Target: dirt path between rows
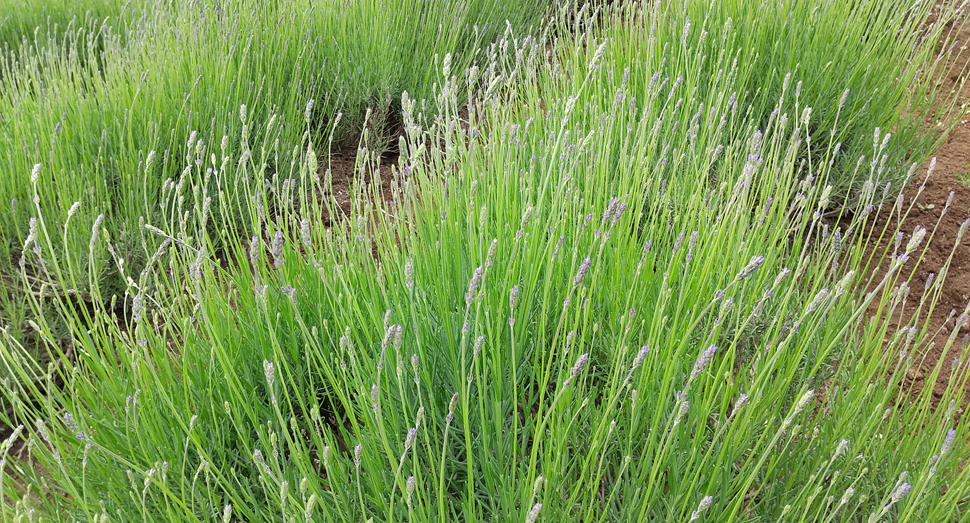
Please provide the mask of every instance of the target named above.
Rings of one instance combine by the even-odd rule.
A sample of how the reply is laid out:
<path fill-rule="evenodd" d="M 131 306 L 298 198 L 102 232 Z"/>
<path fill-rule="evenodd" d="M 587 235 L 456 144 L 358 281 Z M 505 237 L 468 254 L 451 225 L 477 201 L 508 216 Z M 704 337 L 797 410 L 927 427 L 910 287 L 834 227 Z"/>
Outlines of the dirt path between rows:
<path fill-rule="evenodd" d="M 946 351 L 946 345 L 954 328 L 970 302 L 970 231 L 965 234 L 960 245 L 954 246 L 958 233 L 970 216 L 970 114 L 958 122 L 943 144 L 915 175 L 909 186 L 904 190 L 905 200 L 904 209 L 912 205 L 912 209 L 900 226 L 887 210 L 879 218 L 879 228 L 888 221 L 892 231 L 896 226 L 907 235 L 904 244 L 917 226 L 926 227 L 929 241 L 922 259 L 914 266 L 912 261 L 903 267 L 903 280 L 909 275 L 908 284 L 911 288 L 906 315 L 916 310 L 929 278 L 938 276 L 952 254 L 950 265 L 940 290 L 937 304 L 927 317 L 925 306 L 921 318 L 929 320 L 925 340 L 913 356 L 916 363 L 907 373 L 904 383 L 915 395 L 928 385 L 933 387 L 933 404 L 940 402 L 951 379 L 967 379 L 967 357 L 953 361 L 967 352 L 968 326 L 964 325 L 950 349 Z M 936 89 L 942 104 L 955 99 L 958 112 L 970 101 L 970 86 L 963 82 L 970 66 L 970 26 L 961 19 L 950 23 L 948 30 L 958 28 L 957 42 L 937 83 Z M 932 371 L 940 360 L 945 358 L 943 371 L 934 383 L 926 383 Z M 937 122 L 926 122 L 931 130 L 937 128 Z M 970 381 L 966 381 L 965 391 L 970 397 Z"/>

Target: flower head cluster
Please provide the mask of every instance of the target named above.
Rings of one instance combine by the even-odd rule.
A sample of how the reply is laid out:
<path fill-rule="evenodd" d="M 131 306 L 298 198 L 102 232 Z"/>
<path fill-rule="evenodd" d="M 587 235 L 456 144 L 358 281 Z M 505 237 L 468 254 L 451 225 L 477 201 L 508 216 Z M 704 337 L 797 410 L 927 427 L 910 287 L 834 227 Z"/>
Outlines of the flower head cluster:
<path fill-rule="evenodd" d="M 699 519 L 701 514 L 705 512 L 711 505 L 713 500 L 712 496 L 705 496 L 700 502 L 697 508 L 693 513 L 689 521 L 693 521 Z"/>
<path fill-rule="evenodd" d="M 891 505 L 898 502 L 909 493 L 912 487 L 909 483 L 903 481 L 896 489 L 893 493 L 891 497 Z"/>
<path fill-rule="evenodd" d="M 579 356 L 570 370 L 570 376 L 564 381 L 563 386 L 568 387 L 571 383 L 573 378 L 577 377 L 582 371 L 585 367 L 588 362 L 588 354 L 584 353 Z"/>
<path fill-rule="evenodd" d="M 525 523 L 535 523 L 537 520 L 542 507 L 542 503 L 536 503 L 532 508 L 527 515 L 526 520 L 525 518 Z"/>
<path fill-rule="evenodd" d="M 692 378 L 695 377 L 704 370 L 718 348 L 712 344 L 708 349 L 706 349 L 696 361 L 690 375 Z"/>
<path fill-rule="evenodd" d="M 413 266 L 411 261 L 407 261 L 404 266 L 405 284 L 408 289 L 413 288 Z"/>
<path fill-rule="evenodd" d="M 736 276 L 736 281 L 742 281 L 748 277 L 762 265 L 765 260 L 763 256 L 758 255 L 751 258 L 749 262 Z"/>
<path fill-rule="evenodd" d="M 643 345 L 640 349 L 636 357 L 635 357 L 629 373 L 627 377 L 626 381 L 630 381 L 632 378 L 633 372 L 642 365 L 646 357 L 650 351 L 649 345 Z"/>
<path fill-rule="evenodd" d="M 606 209 L 603 214 L 602 221 L 604 224 L 608 222 L 612 225 L 616 225 L 626 208 L 626 204 L 622 202 L 620 198 L 614 198 Z"/>
<path fill-rule="evenodd" d="M 466 293 L 466 304 L 471 304 L 478 295 L 478 290 L 484 274 L 483 267 L 479 266 L 474 271 L 471 280 L 470 278 L 468 289 Z"/>
<path fill-rule="evenodd" d="M 574 278 L 574 286 L 578 286 L 581 285 L 589 270 L 591 262 L 590 258 L 586 257 L 584 261 L 581 264 Z"/>
<path fill-rule="evenodd" d="M 940 454 L 942 455 L 950 450 L 954 441 L 956 432 L 955 429 L 949 429 L 942 445 Z"/>
<path fill-rule="evenodd" d="M 277 231 L 271 247 L 271 251 L 274 257 L 274 267 L 279 267 L 283 265 L 283 248 L 285 244 L 285 237 L 282 231 Z"/>
<path fill-rule="evenodd" d="M 446 417 L 446 423 L 450 424 L 454 418 L 454 412 L 458 402 L 459 396 L 457 392 L 453 394 L 448 407 L 448 413 Z"/>

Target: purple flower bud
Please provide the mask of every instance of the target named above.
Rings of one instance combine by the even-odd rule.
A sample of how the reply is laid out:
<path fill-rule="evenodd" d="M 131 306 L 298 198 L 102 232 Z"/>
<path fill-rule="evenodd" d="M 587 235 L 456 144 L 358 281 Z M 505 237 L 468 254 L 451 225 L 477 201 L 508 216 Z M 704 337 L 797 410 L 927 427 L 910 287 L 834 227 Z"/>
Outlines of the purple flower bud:
<path fill-rule="evenodd" d="M 614 198 L 604 212 L 602 218 L 602 223 L 606 223 L 607 221 L 611 220 L 619 205 L 621 201 L 620 198 Z"/>
<path fill-rule="evenodd" d="M 713 500 L 712 496 L 705 496 L 701 501 L 698 506 L 698 507 L 692 514 L 690 521 L 693 521 L 700 518 L 701 513 L 704 513 L 711 505 Z"/>
<path fill-rule="evenodd" d="M 567 387 L 571 384 L 571 380 L 579 375 L 585 367 L 588 361 L 588 354 L 584 353 L 579 356 L 570 370 L 570 376 L 564 382 L 562 386 Z"/>
<path fill-rule="evenodd" d="M 704 370 L 716 351 L 718 347 L 712 345 L 702 353 L 700 357 L 696 361 L 690 375 L 692 378 L 697 376 L 697 375 Z"/>
<path fill-rule="evenodd" d="M 815 311 L 828 295 L 830 291 L 826 288 L 823 288 L 817 293 L 813 299 L 809 304 L 807 308 L 807 312 L 811 312 Z"/>
<path fill-rule="evenodd" d="M 542 503 L 536 503 L 533 507 L 529 512 L 525 520 L 525 523 L 534 523 L 536 522 L 542 507 Z"/>
<path fill-rule="evenodd" d="M 271 247 L 271 251 L 275 259 L 274 264 L 275 267 L 279 267 L 283 265 L 283 247 L 285 244 L 285 238 L 282 231 L 277 231 Z"/>
<path fill-rule="evenodd" d="M 956 433 L 955 429 L 949 429 L 942 445 L 940 455 L 944 454 L 950 450 L 955 438 Z"/>
<path fill-rule="evenodd" d="M 411 262 L 407 261 L 404 266 L 405 284 L 409 289 L 413 287 L 413 267 Z"/>
<path fill-rule="evenodd" d="M 673 254 L 677 254 L 682 243 L 684 238 L 684 233 L 680 232 L 674 244 L 672 251 Z"/>
<path fill-rule="evenodd" d="M 763 256 L 758 255 L 751 258 L 748 264 L 738 273 L 736 277 L 737 281 L 742 281 L 748 277 L 756 270 L 762 265 L 765 260 Z"/>
<path fill-rule="evenodd" d="M 685 416 L 689 409 L 689 401 L 683 399 L 680 403 L 678 410 L 678 414 L 674 420 L 674 425 L 679 424 L 684 416 Z"/>
<path fill-rule="evenodd" d="M 957 237 L 957 242 L 959 243 L 970 227 L 970 219 L 966 219 L 961 225 L 958 232 Z"/>
<path fill-rule="evenodd" d="M 267 382 L 271 387 L 274 384 L 275 378 L 275 373 L 274 364 L 264 359 L 263 365 L 264 369 L 264 375 Z"/>
<path fill-rule="evenodd" d="M 405 452 L 411 449 L 413 445 L 416 438 L 417 432 L 417 428 L 410 428 L 406 437 L 405 442 Z"/>
<path fill-rule="evenodd" d="M 509 301 L 511 309 L 514 309 L 516 305 L 519 291 L 518 285 L 512 287 L 510 293 L 510 297 Z"/>
<path fill-rule="evenodd" d="M 634 360 L 633 365 L 633 369 L 637 368 L 644 362 L 645 358 L 650 351 L 649 345 L 642 346 Z"/>
<path fill-rule="evenodd" d="M 836 458 L 840 456 L 848 449 L 849 441 L 843 438 L 838 445 L 835 451 L 833 458 Z"/>
<path fill-rule="evenodd" d="M 909 493 L 911 489 L 911 485 L 904 481 L 903 483 L 898 486 L 892 495 L 891 503 L 895 503 L 898 502 Z"/>
<path fill-rule="evenodd" d="M 92 227 L 92 232 L 89 247 L 90 250 L 93 250 L 96 240 L 100 233 L 100 229 L 104 218 L 104 214 L 99 214 L 94 223 Z"/>
<path fill-rule="evenodd" d="M 143 303 L 143 297 L 141 293 L 137 293 L 133 299 L 132 306 L 132 311 L 133 321 L 137 324 L 142 321 L 142 314 L 144 310 Z"/>
<path fill-rule="evenodd" d="M 574 278 L 574 286 L 578 286 L 582 284 L 583 280 L 587 274 L 590 267 L 591 261 L 589 257 L 586 257 L 579 268 L 575 277 Z"/>
<path fill-rule="evenodd" d="M 553 258 L 554 258 L 558 255 L 563 244 L 564 240 L 565 237 L 561 235 L 562 236 L 560 236 L 553 254 Z"/>
<path fill-rule="evenodd" d="M 487 254 L 485 263 L 484 265 L 486 269 L 492 266 L 497 248 L 497 243 L 498 241 L 496 237 L 491 243 L 489 250 Z"/>
<path fill-rule="evenodd" d="M 689 262 L 692 258 L 692 252 L 696 244 L 699 233 L 698 231 L 693 231 L 689 239 L 688 244 L 688 253 L 686 259 Z"/>
<path fill-rule="evenodd" d="M 258 259 L 259 253 L 259 241 L 257 236 L 252 236 L 251 240 L 251 244 L 249 254 L 250 259 L 251 263 L 256 264 Z"/>
<path fill-rule="evenodd" d="M 455 392 L 452 397 L 448 407 L 448 414 L 446 417 L 446 423 L 450 424 L 453 420 L 454 416 L 454 411 L 457 406 L 459 396 L 457 392 Z"/>
<path fill-rule="evenodd" d="M 747 394 L 741 393 L 738 398 L 736 402 L 734 407 L 734 411 L 736 411 L 743 407 L 747 402 L 749 398 Z"/>
<path fill-rule="evenodd" d="M 415 488 L 416 482 L 415 477 L 412 475 L 408 477 L 406 484 L 406 489 L 407 503 L 410 504 L 412 495 Z"/>
<path fill-rule="evenodd" d="M 914 230 L 914 231 L 908 244 L 907 243 L 906 252 L 911 254 L 917 248 L 924 238 L 926 234 L 926 229 L 918 225 Z"/>
<path fill-rule="evenodd" d="M 479 266 L 474 271 L 469 283 L 468 290 L 466 293 L 466 304 L 470 304 L 477 296 L 477 292 L 483 276 L 483 267 Z"/>
<path fill-rule="evenodd" d="M 419 357 L 417 353 L 412 354 L 411 361 L 412 368 L 414 373 L 414 381 L 417 386 L 420 382 L 419 373 L 418 375 L 419 367 Z"/>
<path fill-rule="evenodd" d="M 306 247 L 310 247 L 311 243 L 310 228 L 310 221 L 305 218 L 301 220 L 301 237 L 303 242 Z"/>

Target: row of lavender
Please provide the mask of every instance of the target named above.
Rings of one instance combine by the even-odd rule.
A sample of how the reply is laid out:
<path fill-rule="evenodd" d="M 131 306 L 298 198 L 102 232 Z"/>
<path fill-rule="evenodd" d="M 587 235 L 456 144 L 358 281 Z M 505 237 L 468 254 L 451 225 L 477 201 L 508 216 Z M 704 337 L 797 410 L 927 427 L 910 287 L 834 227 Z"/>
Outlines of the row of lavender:
<path fill-rule="evenodd" d="M 819 78 L 795 68 L 774 78 L 757 69 L 765 49 L 729 44 L 751 36 L 755 2 L 671 6 L 633 4 L 568 15 L 555 42 L 508 29 L 497 43 L 481 48 L 479 66 L 456 66 L 449 55 L 439 56 L 431 99 L 401 95 L 401 156 L 390 180 L 380 184 L 379 148 L 364 134 L 349 198 L 351 209 L 341 220 L 330 174 L 318 164 L 313 101 L 300 110 L 304 133 L 296 145 L 251 137 L 270 134 L 278 118 L 256 121 L 248 105 L 232 111 L 237 133 L 218 142 L 193 133 L 175 176 L 162 183 L 159 212 L 138 228 L 145 264 L 132 271 L 104 219 L 55 226 L 39 208 L 23 252 L 54 284 L 39 289 L 34 308 L 50 299 L 53 313 L 36 317 L 36 330 L 51 341 L 62 324 L 72 336 L 57 365 L 36 365 L 12 335 L 3 339 L 3 357 L 15 374 L 2 393 L 21 453 L 4 446 L 2 520 L 175 521 L 808 521 L 960 521 L 966 514 L 970 479 L 958 451 L 967 439 L 965 311 L 933 376 L 951 374 L 951 386 L 938 403 L 929 389 L 912 395 L 901 381 L 922 341 L 916 308 L 936 301 L 945 279 L 929 282 L 918 298 L 906 278 L 931 230 L 898 231 L 876 225 L 880 213 L 905 216 L 914 204 L 900 196 L 903 184 L 921 179 L 913 164 L 899 167 L 888 123 L 854 131 L 873 95 L 842 87 L 829 99 L 808 89 Z M 64 280 L 79 256 L 51 239 L 72 229 L 87 236 L 82 256 L 108 258 L 127 284 L 124 299 L 89 286 L 87 305 Z M 864 6 L 827 5 L 813 11 L 801 29 L 842 16 L 896 12 L 878 1 Z M 121 298 L 131 304 L 127 318 L 114 315 Z M 872 253 L 879 238 L 889 247 Z"/>

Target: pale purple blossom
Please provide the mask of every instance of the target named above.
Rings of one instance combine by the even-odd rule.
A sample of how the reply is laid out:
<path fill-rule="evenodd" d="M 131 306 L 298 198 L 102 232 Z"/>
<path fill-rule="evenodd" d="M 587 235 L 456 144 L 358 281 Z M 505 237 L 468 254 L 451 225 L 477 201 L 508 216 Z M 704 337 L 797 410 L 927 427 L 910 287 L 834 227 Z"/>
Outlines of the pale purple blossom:
<path fill-rule="evenodd" d="M 256 264 L 258 260 L 259 252 L 259 246 L 260 246 L 258 237 L 254 235 L 251 239 L 251 243 L 249 253 L 251 263 Z"/>
<path fill-rule="evenodd" d="M 466 304 L 470 304 L 477 297 L 477 293 L 484 273 L 482 266 L 478 266 L 474 271 L 469 283 L 468 290 L 466 293 Z"/>
<path fill-rule="evenodd" d="M 571 383 L 573 378 L 577 377 L 581 373 L 585 367 L 587 363 L 589 358 L 588 353 L 584 353 L 579 356 L 570 370 L 570 376 L 564 381 L 563 386 L 568 387 Z"/>
<path fill-rule="evenodd" d="M 695 511 L 693 511 L 690 521 L 693 521 L 699 519 L 701 514 L 705 512 L 711 505 L 713 500 L 712 496 L 704 496 Z"/>
<path fill-rule="evenodd" d="M 453 394 L 453 395 L 450 401 L 448 409 L 448 414 L 446 417 L 446 423 L 450 424 L 454 418 L 454 412 L 458 402 L 459 396 L 457 392 Z"/>
<path fill-rule="evenodd" d="M 583 280 L 587 274 L 590 267 L 591 261 L 587 256 L 580 266 L 574 278 L 574 286 L 578 286 L 582 284 Z"/>
<path fill-rule="evenodd" d="M 285 237 L 282 231 L 277 231 L 271 247 L 271 251 L 274 257 L 274 266 L 279 267 L 283 265 L 283 248 L 285 244 Z"/>
<path fill-rule="evenodd" d="M 954 441 L 956 433 L 955 429 L 949 429 L 942 445 L 940 455 L 944 454 L 950 450 Z"/>
<path fill-rule="evenodd" d="M 753 257 L 752 257 L 748 264 L 737 274 L 736 279 L 738 281 L 742 281 L 748 277 L 762 265 L 765 260 L 763 256 L 758 255 Z"/>
<path fill-rule="evenodd" d="M 910 484 L 904 481 L 903 483 L 899 485 L 893 493 L 891 499 L 891 503 L 897 503 L 910 492 L 911 488 L 912 488 Z"/>
<path fill-rule="evenodd" d="M 738 398 L 736 402 L 734 407 L 734 411 L 736 411 L 743 407 L 747 402 L 749 398 L 747 394 L 741 393 Z"/>
<path fill-rule="evenodd" d="M 535 523 L 537 520 L 542 507 L 542 503 L 536 503 L 533 507 L 529 512 L 525 520 L 525 523 Z"/>
<path fill-rule="evenodd" d="M 706 349 L 696 361 L 690 375 L 692 378 L 695 377 L 704 370 L 718 348 L 712 344 L 708 349 Z"/>

